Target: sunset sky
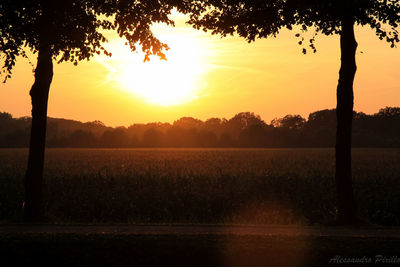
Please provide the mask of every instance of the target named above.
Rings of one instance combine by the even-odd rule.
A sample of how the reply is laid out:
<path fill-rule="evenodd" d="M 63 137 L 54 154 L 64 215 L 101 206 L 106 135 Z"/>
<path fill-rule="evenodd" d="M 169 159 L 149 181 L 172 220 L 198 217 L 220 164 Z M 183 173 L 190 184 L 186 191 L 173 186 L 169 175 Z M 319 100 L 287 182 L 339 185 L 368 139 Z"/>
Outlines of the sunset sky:
<path fill-rule="evenodd" d="M 260 115 L 268 124 L 274 117 L 281 117 L 287 114 L 299 114 L 306 118 L 310 112 L 328 108 L 334 108 L 336 104 L 336 88 L 340 63 L 339 44 L 338 36 L 318 36 L 316 44 L 318 53 L 301 54 L 302 47 L 297 44 L 296 31 L 283 31 L 274 39 L 261 39 L 249 44 L 243 39 L 236 37 L 221 38 L 191 28 L 185 25 L 183 16 L 176 15 L 177 24 L 175 28 L 158 25 L 154 26 L 154 33 L 171 48 L 167 53 L 168 61 L 161 61 L 157 58 L 152 58 L 150 63 L 143 63 L 143 54 L 131 52 L 121 39 L 109 34 L 110 40 L 106 46 L 114 57 L 97 56 L 89 62 L 82 62 L 76 67 L 68 63 L 55 65 L 53 82 L 50 91 L 48 115 L 52 117 L 89 121 L 99 120 L 110 126 L 128 126 L 133 123 L 141 123 L 158 121 L 171 122 L 183 116 L 190 116 L 204 120 L 211 117 L 230 118 L 237 113 L 244 111 L 251 111 Z M 356 36 L 359 46 L 357 54 L 358 69 L 355 82 L 355 110 L 374 114 L 380 108 L 387 106 L 400 106 L 400 48 L 391 49 L 388 43 L 379 40 L 371 29 L 357 27 Z M 33 68 L 26 59 L 20 59 L 13 73 L 13 77 L 5 84 L 0 84 L 0 111 L 10 113 L 15 117 L 30 115 L 30 103 L 29 90 L 33 82 Z M 36 65 L 36 57 L 31 55 L 30 60 Z M 312 36 L 313 32 L 309 32 L 306 36 Z"/>

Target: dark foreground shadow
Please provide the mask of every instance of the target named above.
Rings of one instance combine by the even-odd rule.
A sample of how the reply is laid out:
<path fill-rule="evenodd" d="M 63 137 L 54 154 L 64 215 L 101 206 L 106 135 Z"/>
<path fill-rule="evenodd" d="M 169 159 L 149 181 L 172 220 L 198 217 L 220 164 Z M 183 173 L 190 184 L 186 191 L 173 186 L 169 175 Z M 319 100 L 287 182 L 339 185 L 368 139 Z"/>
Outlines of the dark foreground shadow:
<path fill-rule="evenodd" d="M 141 235 L 119 234 L 73 234 L 69 233 L 43 234 L 2 234 L 0 236 L 0 246 L 1 266 L 235 266 L 352 266 L 356 265 L 344 261 L 353 260 L 363 261 L 359 266 L 382 265 L 382 260 L 398 260 L 397 264 L 386 263 L 385 265 L 394 266 L 400 263 L 399 255 L 400 239 L 396 238 L 359 237 L 297 236 L 215 235 L 211 234 L 191 235 Z"/>

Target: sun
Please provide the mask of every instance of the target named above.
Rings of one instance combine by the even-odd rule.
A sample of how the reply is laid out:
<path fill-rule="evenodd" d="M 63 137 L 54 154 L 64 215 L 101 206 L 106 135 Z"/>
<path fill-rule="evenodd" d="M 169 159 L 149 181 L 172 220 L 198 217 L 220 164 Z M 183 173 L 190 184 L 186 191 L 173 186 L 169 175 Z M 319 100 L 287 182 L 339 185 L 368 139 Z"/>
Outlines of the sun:
<path fill-rule="evenodd" d="M 122 71 L 119 75 L 119 80 L 124 88 L 142 97 L 148 102 L 155 104 L 166 106 L 181 104 L 197 98 L 201 85 L 199 80 L 201 75 L 204 71 L 204 67 L 198 53 L 202 48 L 193 40 L 174 35 L 170 37 L 166 42 L 171 48 L 167 53 L 167 60 L 163 60 L 153 57 L 150 62 L 126 61 Z"/>
<path fill-rule="evenodd" d="M 153 30 L 158 38 L 169 45 L 170 50 L 166 51 L 167 60 L 161 60 L 156 57 L 151 57 L 150 62 L 143 62 L 144 57 L 143 53 L 132 53 L 128 47 L 123 45 L 123 41 L 119 40 L 112 41 L 108 48 L 113 52 L 112 58 L 103 61 L 110 71 L 107 79 L 118 83 L 121 88 L 141 98 L 148 103 L 161 106 L 169 106 L 180 105 L 197 99 L 201 94 L 205 86 L 202 76 L 207 70 L 207 57 L 210 52 L 198 31 L 182 27 L 174 28 L 161 25 L 156 25 Z"/>

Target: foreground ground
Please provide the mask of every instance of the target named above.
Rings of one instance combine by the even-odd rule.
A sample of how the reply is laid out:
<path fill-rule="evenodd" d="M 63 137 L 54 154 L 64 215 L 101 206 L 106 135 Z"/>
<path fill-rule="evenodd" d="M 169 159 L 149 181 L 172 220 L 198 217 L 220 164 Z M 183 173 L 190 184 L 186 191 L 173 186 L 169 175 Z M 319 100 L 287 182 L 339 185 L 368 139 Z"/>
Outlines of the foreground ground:
<path fill-rule="evenodd" d="M 45 188 L 45 204 L 48 214 L 54 222 L 68 223 L 72 222 L 95 223 L 168 223 L 239 224 L 320 225 L 333 220 L 337 211 L 336 206 L 334 174 L 334 149 L 47 149 L 44 173 Z M 352 163 L 355 195 L 361 216 L 372 223 L 387 226 L 400 226 L 400 199 L 397 194 L 400 190 L 400 149 L 388 149 L 353 149 Z M 9 221 L 19 217 L 23 200 L 23 182 L 28 154 L 28 149 L 0 149 L 0 221 Z"/>
<path fill-rule="evenodd" d="M 169 266 L 341 266 L 354 266 L 353 261 L 359 261 L 360 266 L 372 265 L 376 266 L 380 265 L 395 266 L 400 265 L 400 228 L 382 229 L 359 229 L 279 226 L 227 226 L 205 225 L 100 225 L 12 225 L 2 224 L 0 228 L 0 246 L 1 266 Z"/>
<path fill-rule="evenodd" d="M 324 225 L 336 216 L 334 187 L 334 149 L 141 149 L 129 150 L 51 149 L 46 151 L 45 178 L 45 205 L 50 218 L 60 225 L 14 225 L 0 224 L 0 266 L 166 266 L 349 266 L 381 265 L 392 266 L 400 265 L 400 228 L 372 229 L 347 229 L 341 228 L 236 226 L 245 224 L 268 225 Z M 353 154 L 353 173 L 356 196 L 361 216 L 373 224 L 395 227 L 400 227 L 400 184 L 400 149 L 354 149 Z M 20 216 L 23 197 L 23 179 L 26 168 L 27 149 L 0 149 L 0 221 L 11 221 Z M 112 223 L 108 225 L 87 225 L 91 223 Z M 86 223 L 79 225 L 64 224 L 72 222 Z M 193 225 L 179 225 L 175 223 L 188 223 Z M 151 222 L 164 224 L 151 226 Z M 206 225 L 215 223 L 221 226 Z"/>

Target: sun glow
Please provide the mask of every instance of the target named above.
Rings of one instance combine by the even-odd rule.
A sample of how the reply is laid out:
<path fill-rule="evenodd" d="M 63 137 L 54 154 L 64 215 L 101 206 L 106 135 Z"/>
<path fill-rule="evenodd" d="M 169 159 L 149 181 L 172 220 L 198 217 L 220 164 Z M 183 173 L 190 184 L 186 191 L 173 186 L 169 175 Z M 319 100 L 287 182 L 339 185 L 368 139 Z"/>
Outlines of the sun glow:
<path fill-rule="evenodd" d="M 106 46 L 114 55 L 110 58 L 103 58 L 100 60 L 109 70 L 108 81 L 117 82 L 121 88 L 134 94 L 149 103 L 162 106 L 170 106 L 183 104 L 192 101 L 201 96 L 202 92 L 206 85 L 202 80 L 202 74 L 207 73 L 207 58 L 210 51 L 206 46 L 207 45 L 201 34 L 197 31 L 188 28 L 178 27 L 174 28 L 161 25 L 156 25 L 153 30 L 158 38 L 169 45 L 170 50 L 166 51 L 167 60 L 161 60 L 155 56 L 151 58 L 150 62 L 143 62 L 144 56 L 141 52 L 131 52 L 129 48 L 125 46 L 123 40 L 118 39 L 114 39 Z"/>

